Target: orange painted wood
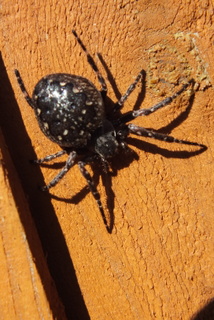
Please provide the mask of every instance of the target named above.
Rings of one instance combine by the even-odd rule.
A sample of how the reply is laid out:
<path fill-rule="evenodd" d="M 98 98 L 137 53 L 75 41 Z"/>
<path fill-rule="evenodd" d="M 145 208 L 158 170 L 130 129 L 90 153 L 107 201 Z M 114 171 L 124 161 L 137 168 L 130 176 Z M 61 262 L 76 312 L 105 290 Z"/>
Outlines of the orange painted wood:
<path fill-rule="evenodd" d="M 0 295 L 1 319 L 53 319 L 57 317 L 59 319 L 65 319 L 64 309 L 61 303 L 53 282 L 50 276 L 35 226 L 32 220 L 27 203 L 25 198 L 15 169 L 11 161 L 3 136 L 1 131 L 0 138 L 0 159 L 1 163 L 0 172 L 1 197 L 0 204 L 0 287 L 1 285 Z"/>
<path fill-rule="evenodd" d="M 38 294 L 43 312 L 57 299 L 55 314 L 60 319 L 148 319 L 198 319 L 199 315 L 212 320 L 214 285 L 214 255 L 213 184 L 214 180 L 213 155 L 213 108 L 214 94 L 212 86 L 214 73 L 213 56 L 213 5 L 211 1 L 130 1 L 37 1 L 29 4 L 22 0 L 14 2 L 4 0 L 2 4 L 1 33 L 2 52 L 0 121 L 4 138 L 18 178 L 14 183 L 17 189 L 20 183 L 25 195 L 23 209 L 28 207 L 40 238 L 33 243 L 36 248 L 42 246 L 47 262 L 47 271 L 51 274 L 56 292 L 55 299 L 42 286 L 44 280 L 38 271 L 37 279 L 41 289 Z M 39 191 L 38 186 L 50 181 L 62 167 L 66 157 L 59 159 L 56 165 L 38 168 L 29 163 L 29 159 L 40 158 L 58 151 L 59 147 L 51 142 L 41 133 L 32 110 L 25 101 L 16 81 L 13 70 L 18 68 L 30 94 L 39 78 L 49 73 L 64 72 L 85 76 L 99 87 L 96 77 L 70 30 L 75 29 L 88 49 L 93 54 L 104 77 L 108 80 L 109 96 L 114 102 L 124 93 L 142 68 L 147 72 L 146 82 L 142 89 L 140 85 L 125 104 L 124 111 L 131 110 L 137 100 L 137 106 L 149 107 L 177 90 L 190 78 L 195 78 L 195 94 L 191 97 L 190 89 L 171 105 L 150 116 L 136 119 L 135 123 L 179 138 L 205 144 L 208 149 L 201 153 L 197 147 L 164 143 L 148 139 L 129 139 L 135 154 L 121 155 L 112 161 L 113 177 L 100 179 L 101 168 L 96 164 L 93 169 L 94 177 L 101 195 L 107 217 L 113 207 L 114 225 L 112 234 L 107 234 L 96 204 L 76 165 L 51 192 L 52 196 Z M 28 239 L 16 243 L 7 237 L 2 241 L 1 258 L 1 290 L 6 293 L 2 308 L 11 312 L 11 318 L 18 318 L 14 311 L 16 305 L 37 317 L 38 307 L 33 295 L 32 282 L 20 277 L 20 283 L 29 293 L 26 300 L 9 281 L 9 270 L 16 264 L 18 274 L 25 270 L 26 278 L 30 276 L 26 251 Z M 10 201 L 15 201 L 16 193 L 9 188 L 13 179 L 10 175 L 1 195 L 5 199 L 12 199 L 5 202 L 5 218 L 12 212 Z M 28 229 L 25 221 L 23 229 L 18 218 L 10 223 L 11 228 L 23 236 Z M 6 261 L 4 249 L 7 244 L 12 252 L 20 251 L 18 264 L 16 254 Z M 60 317 L 60 299 L 67 315 Z M 96 51 L 102 54 L 103 64 L 96 57 Z M 35 256 L 30 244 L 29 256 Z"/>

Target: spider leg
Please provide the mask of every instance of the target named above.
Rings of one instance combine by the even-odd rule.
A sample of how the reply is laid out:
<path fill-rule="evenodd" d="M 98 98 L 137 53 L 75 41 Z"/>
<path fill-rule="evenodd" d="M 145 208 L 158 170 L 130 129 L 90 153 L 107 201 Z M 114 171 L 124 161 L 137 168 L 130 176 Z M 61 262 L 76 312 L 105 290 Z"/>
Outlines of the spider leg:
<path fill-rule="evenodd" d="M 16 68 L 14 71 L 16 77 L 21 90 L 23 93 L 26 100 L 29 105 L 33 108 L 35 107 L 34 103 L 32 99 L 29 95 L 25 87 L 24 83 L 18 70 Z"/>
<path fill-rule="evenodd" d="M 133 124 L 128 124 L 127 126 L 130 134 L 131 133 L 140 136 L 142 136 L 152 138 L 163 141 L 171 143 L 179 143 L 189 145 L 191 145 L 203 147 L 205 146 L 202 144 L 197 143 L 184 140 L 177 139 L 171 136 L 169 136 L 165 134 L 163 134 L 150 130 L 147 129 Z"/>
<path fill-rule="evenodd" d="M 103 207 L 101 201 L 99 192 L 98 192 L 96 187 L 93 181 L 91 176 L 87 170 L 86 171 L 85 165 L 88 163 L 81 161 L 79 161 L 78 164 L 80 171 L 85 179 L 86 179 L 88 185 L 91 192 L 93 196 L 96 201 L 99 208 L 99 210 L 101 214 L 103 221 L 108 232 L 110 232 L 110 228 L 109 227 L 105 216 Z"/>
<path fill-rule="evenodd" d="M 71 168 L 75 163 L 76 157 L 77 157 L 77 153 L 74 151 L 72 151 L 69 155 L 64 167 L 62 169 L 55 177 L 50 183 L 43 187 L 42 188 L 43 191 L 47 190 L 51 188 L 57 184 L 65 175 Z"/>
<path fill-rule="evenodd" d="M 67 152 L 64 150 L 62 150 L 54 154 L 50 155 L 47 156 L 41 159 L 32 160 L 33 163 L 37 164 L 41 164 L 45 162 L 49 162 L 50 161 L 65 154 Z"/>
<path fill-rule="evenodd" d="M 125 102 L 130 95 L 134 90 L 136 87 L 137 83 L 143 79 L 144 77 L 145 79 L 145 72 L 146 71 L 142 70 L 140 72 L 133 83 L 130 85 L 126 92 L 115 105 L 113 109 L 113 111 L 114 113 L 122 108 Z"/>
<path fill-rule="evenodd" d="M 182 88 L 171 96 L 166 98 L 153 106 L 147 109 L 143 109 L 131 111 L 124 113 L 120 118 L 115 121 L 115 125 L 117 125 L 131 121 L 136 118 L 140 116 L 146 116 L 168 105 L 175 99 L 185 91 L 189 85 L 193 83 L 193 79 L 191 79 L 191 80 L 182 86 Z"/>
<path fill-rule="evenodd" d="M 101 74 L 94 60 L 87 50 L 85 46 L 77 34 L 75 30 L 72 30 L 72 32 L 74 35 L 77 41 L 86 55 L 88 63 L 89 63 L 96 74 L 99 82 L 100 82 L 101 88 L 101 94 L 104 100 L 105 96 L 106 98 L 107 92 L 107 86 L 105 80 Z"/>

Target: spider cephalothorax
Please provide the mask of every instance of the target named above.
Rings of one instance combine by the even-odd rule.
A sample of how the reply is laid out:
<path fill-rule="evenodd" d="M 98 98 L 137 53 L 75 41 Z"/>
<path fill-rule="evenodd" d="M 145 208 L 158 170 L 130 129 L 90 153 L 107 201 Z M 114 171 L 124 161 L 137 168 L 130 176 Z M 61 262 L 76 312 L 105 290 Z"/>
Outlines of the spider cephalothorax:
<path fill-rule="evenodd" d="M 73 33 L 81 47 L 86 54 L 89 63 L 95 72 L 101 85 L 100 91 L 87 79 L 83 77 L 69 74 L 59 73 L 47 75 L 40 80 L 35 87 L 31 98 L 28 94 L 18 70 L 14 70 L 20 87 L 29 105 L 33 108 L 40 127 L 43 133 L 51 140 L 60 146 L 62 150 L 56 153 L 34 161 L 39 164 L 52 160 L 62 155 L 67 153 L 68 157 L 64 167 L 50 183 L 43 187 L 43 191 L 49 189 L 58 183 L 73 165 L 77 163 L 82 174 L 85 178 L 92 193 L 97 203 L 107 230 L 111 231 L 106 219 L 100 197 L 92 178 L 84 165 L 101 160 L 107 169 L 108 160 L 118 154 L 120 150 L 126 148 L 126 139 L 129 134 L 134 134 L 140 136 L 149 137 L 160 140 L 204 147 L 203 145 L 196 143 L 177 139 L 130 123 L 126 124 L 139 116 L 146 116 L 169 104 L 187 88 L 192 82 L 192 80 L 183 85 L 181 89 L 172 95 L 150 108 L 131 111 L 118 115 L 118 111 L 122 108 L 124 103 L 135 88 L 138 82 L 142 80 L 144 70 L 141 71 L 125 93 L 115 105 L 113 109 L 111 119 L 106 116 L 106 101 L 107 87 L 105 81 L 93 59 L 74 30 Z"/>

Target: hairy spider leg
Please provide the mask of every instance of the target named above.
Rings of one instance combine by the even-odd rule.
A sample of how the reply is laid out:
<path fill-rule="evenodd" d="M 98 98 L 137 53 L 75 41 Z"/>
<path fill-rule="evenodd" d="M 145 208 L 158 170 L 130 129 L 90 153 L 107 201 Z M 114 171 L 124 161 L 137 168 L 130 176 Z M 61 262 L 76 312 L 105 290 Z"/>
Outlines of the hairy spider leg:
<path fill-rule="evenodd" d="M 34 104 L 33 100 L 29 95 L 25 87 L 24 83 L 18 70 L 16 69 L 15 68 L 14 72 L 16 76 L 18 84 L 19 84 L 20 88 L 23 93 L 26 100 L 29 105 L 33 108 L 35 107 Z"/>
<path fill-rule="evenodd" d="M 175 99 L 185 91 L 190 84 L 194 83 L 192 78 L 191 80 L 182 86 L 182 88 L 171 96 L 168 97 L 151 107 L 147 109 L 143 109 L 131 111 L 125 113 L 118 119 L 114 122 L 115 125 L 119 125 L 123 123 L 126 123 L 140 116 L 146 116 L 168 105 Z"/>
<path fill-rule="evenodd" d="M 124 124 L 138 117 L 139 116 L 146 116 L 156 111 L 169 104 L 180 95 L 185 91 L 190 84 L 194 83 L 193 79 L 191 79 L 191 80 L 182 86 L 182 88 L 171 96 L 166 98 L 160 102 L 148 109 L 143 109 L 131 111 L 124 114 L 118 119 L 114 122 L 114 125 L 118 126 L 122 124 Z M 138 126 L 134 124 L 128 124 L 122 129 L 121 138 L 123 132 L 125 137 L 126 135 L 131 133 L 140 136 L 142 136 L 173 143 L 178 143 L 197 146 L 204 147 L 206 147 L 202 144 L 201 144 L 184 140 L 181 140 L 168 135 L 159 133 L 155 131 L 150 130 L 143 127 Z"/>
<path fill-rule="evenodd" d="M 113 109 L 113 111 L 114 113 L 122 108 L 125 102 L 136 87 L 137 83 L 143 79 L 145 79 L 145 76 L 146 74 L 144 70 L 141 70 L 140 72 L 133 83 L 130 85 L 126 92 L 115 105 Z"/>
<path fill-rule="evenodd" d="M 77 155 L 76 151 L 72 151 L 69 155 L 67 160 L 66 161 L 65 165 L 62 169 L 53 180 L 50 181 L 47 185 L 42 187 L 42 189 L 43 191 L 48 190 L 56 185 L 67 173 L 74 165 L 76 163 L 76 159 Z"/>
<path fill-rule="evenodd" d="M 182 86 L 182 88 L 171 96 L 166 98 L 160 102 L 148 109 L 135 110 L 132 114 L 134 118 L 144 115 L 148 115 L 169 104 L 175 99 L 183 93 L 187 88 L 190 84 L 193 84 L 193 79 L 191 79 L 191 80 Z"/>
<path fill-rule="evenodd" d="M 62 150 L 54 154 L 50 155 L 47 156 L 41 159 L 32 160 L 33 163 L 37 164 L 41 164 L 45 162 L 48 162 L 57 158 L 58 157 L 59 157 L 67 153 L 66 150 Z"/>
<path fill-rule="evenodd" d="M 100 82 L 101 88 L 101 94 L 104 100 L 105 96 L 106 98 L 107 92 L 107 86 L 105 80 L 101 74 L 92 56 L 90 55 L 85 46 L 77 34 L 75 30 L 72 30 L 72 32 L 74 35 L 77 41 L 81 47 L 84 52 L 85 52 L 87 59 L 88 62 L 96 74 L 99 82 Z"/>
<path fill-rule="evenodd" d="M 93 181 L 91 176 L 85 167 L 85 165 L 88 163 L 81 161 L 79 161 L 78 164 L 80 171 L 85 179 L 86 179 L 87 183 L 92 194 L 97 203 L 100 212 L 104 223 L 108 233 L 110 233 L 110 229 L 107 222 L 104 211 L 101 201 L 101 198 L 99 192 L 98 192 L 96 187 Z"/>
<path fill-rule="evenodd" d="M 129 124 L 127 125 L 129 133 L 135 134 L 135 135 L 147 137 L 152 138 L 163 141 L 171 143 L 179 143 L 189 145 L 193 145 L 195 146 L 206 147 L 202 144 L 201 144 L 184 140 L 181 140 L 168 135 L 159 133 L 133 124 Z"/>

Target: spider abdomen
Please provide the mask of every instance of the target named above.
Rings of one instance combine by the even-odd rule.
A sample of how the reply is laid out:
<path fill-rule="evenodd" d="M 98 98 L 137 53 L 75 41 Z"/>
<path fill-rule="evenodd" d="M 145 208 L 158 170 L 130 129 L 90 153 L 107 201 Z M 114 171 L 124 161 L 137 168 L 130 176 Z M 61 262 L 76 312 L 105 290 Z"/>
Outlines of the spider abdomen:
<path fill-rule="evenodd" d="M 82 148 L 86 147 L 94 131 L 102 125 L 104 114 L 104 108 L 102 96 L 93 84 L 87 79 L 79 76 L 68 74 L 59 73 L 57 74 L 51 74 L 44 77 L 37 83 L 33 92 L 34 110 L 41 129 L 48 138 L 62 147 L 75 148 Z"/>

